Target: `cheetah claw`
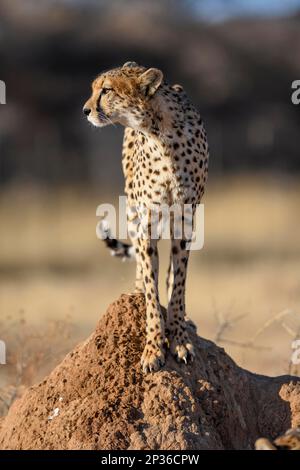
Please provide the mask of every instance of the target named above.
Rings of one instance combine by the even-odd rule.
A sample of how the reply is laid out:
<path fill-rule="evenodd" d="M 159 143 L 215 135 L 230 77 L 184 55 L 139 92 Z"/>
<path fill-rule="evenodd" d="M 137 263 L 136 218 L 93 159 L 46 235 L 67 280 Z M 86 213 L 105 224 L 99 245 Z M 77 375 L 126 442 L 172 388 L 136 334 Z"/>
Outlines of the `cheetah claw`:
<path fill-rule="evenodd" d="M 157 366 L 154 366 L 150 364 L 146 365 L 141 365 L 142 369 L 142 372 L 145 374 L 155 372 L 157 371 L 164 366 L 164 362 L 158 359 L 157 362 Z"/>
<path fill-rule="evenodd" d="M 171 351 L 173 355 L 178 363 L 183 362 L 184 362 L 186 366 L 189 362 L 193 362 L 195 354 L 194 349 L 191 343 L 181 344 L 176 344 L 175 346 L 174 342 L 171 347 Z"/>
<path fill-rule="evenodd" d="M 153 351 L 149 350 L 147 346 L 146 346 L 143 353 L 141 361 L 141 365 L 143 373 L 146 374 L 149 372 L 151 373 L 157 371 L 164 366 L 165 362 L 164 352 L 159 349 L 157 351 Z"/>

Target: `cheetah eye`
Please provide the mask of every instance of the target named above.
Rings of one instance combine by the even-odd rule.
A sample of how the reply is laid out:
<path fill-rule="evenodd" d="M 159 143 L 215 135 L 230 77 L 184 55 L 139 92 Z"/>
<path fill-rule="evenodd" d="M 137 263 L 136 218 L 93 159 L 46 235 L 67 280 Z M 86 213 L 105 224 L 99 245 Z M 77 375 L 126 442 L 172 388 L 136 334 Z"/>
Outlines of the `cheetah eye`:
<path fill-rule="evenodd" d="M 111 88 L 105 87 L 107 88 L 102 88 L 101 93 L 101 95 L 105 95 L 106 94 L 113 89 Z"/>

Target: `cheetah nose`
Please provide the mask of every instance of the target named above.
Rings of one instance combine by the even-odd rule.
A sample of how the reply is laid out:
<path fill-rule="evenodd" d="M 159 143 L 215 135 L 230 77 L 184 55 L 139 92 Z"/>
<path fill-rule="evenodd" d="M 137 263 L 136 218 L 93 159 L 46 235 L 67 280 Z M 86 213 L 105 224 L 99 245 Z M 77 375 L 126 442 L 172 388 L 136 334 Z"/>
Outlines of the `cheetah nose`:
<path fill-rule="evenodd" d="M 84 107 L 83 110 L 84 115 L 88 116 L 90 114 L 91 110 L 92 109 Z"/>

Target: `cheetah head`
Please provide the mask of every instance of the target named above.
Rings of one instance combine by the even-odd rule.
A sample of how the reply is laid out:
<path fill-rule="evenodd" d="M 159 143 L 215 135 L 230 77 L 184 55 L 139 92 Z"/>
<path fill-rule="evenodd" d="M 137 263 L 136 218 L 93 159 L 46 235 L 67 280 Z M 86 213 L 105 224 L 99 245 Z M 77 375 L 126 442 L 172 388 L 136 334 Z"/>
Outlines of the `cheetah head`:
<path fill-rule="evenodd" d="M 163 74 L 160 70 L 153 68 L 147 69 L 138 65 L 134 62 L 126 62 L 123 66 L 103 73 L 96 78 L 92 84 L 92 92 L 91 96 L 85 104 L 83 108 L 83 113 L 94 126 L 100 127 L 116 123 L 136 129 L 143 127 L 151 115 L 151 103 L 152 99 L 163 82 Z"/>

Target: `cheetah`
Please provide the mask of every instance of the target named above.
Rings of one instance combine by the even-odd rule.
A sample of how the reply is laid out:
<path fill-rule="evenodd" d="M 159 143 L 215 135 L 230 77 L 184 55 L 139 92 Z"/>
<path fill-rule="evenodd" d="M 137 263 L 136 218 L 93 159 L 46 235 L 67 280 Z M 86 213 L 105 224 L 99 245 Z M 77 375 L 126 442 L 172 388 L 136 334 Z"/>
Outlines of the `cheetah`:
<path fill-rule="evenodd" d="M 144 373 L 157 371 L 165 364 L 166 344 L 175 358 L 185 363 L 194 359 L 194 349 L 187 332 L 185 318 L 185 288 L 191 236 L 181 229 L 176 235 L 174 227 L 182 227 L 185 222 L 192 224 L 196 206 L 200 203 L 207 179 L 209 151 L 206 134 L 201 116 L 191 103 L 181 85 L 170 85 L 164 78 L 162 71 L 156 68 L 146 68 L 134 62 L 127 62 L 122 66 L 102 73 L 92 82 L 92 94 L 83 107 L 83 112 L 89 122 L 98 128 L 117 123 L 125 127 L 123 144 L 122 163 L 125 180 L 125 192 L 127 199 L 127 217 L 131 246 L 110 237 L 109 230 L 106 226 L 106 243 L 117 256 L 128 257 L 134 256 L 136 260 L 136 274 L 135 291 L 144 293 L 146 301 L 146 344 L 140 361 Z M 170 264 L 167 277 L 168 295 L 167 319 L 163 316 L 159 300 L 158 283 L 158 271 L 159 265 L 157 243 L 159 237 L 152 236 L 149 231 L 153 217 L 153 208 L 158 208 L 164 204 L 170 206 L 174 204 L 183 210 L 186 206 L 190 208 L 190 215 L 177 216 L 173 214 L 170 229 L 171 246 L 170 251 Z M 144 220 L 148 235 L 144 237 L 140 230 Z"/>

